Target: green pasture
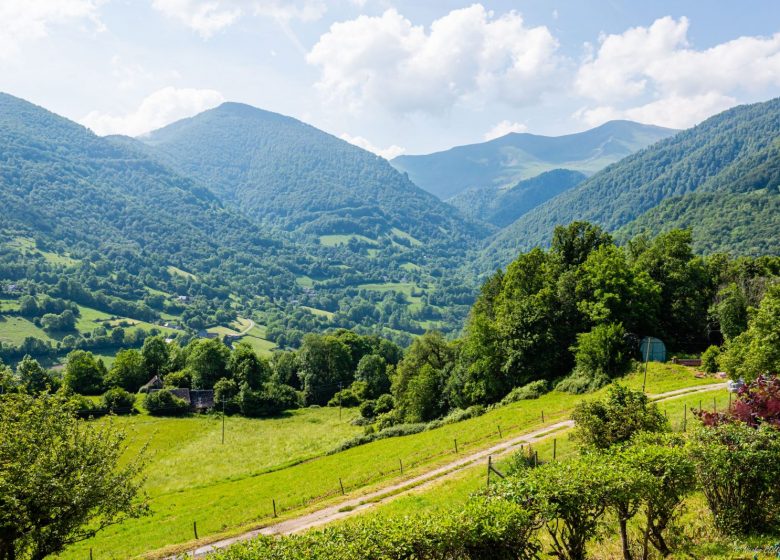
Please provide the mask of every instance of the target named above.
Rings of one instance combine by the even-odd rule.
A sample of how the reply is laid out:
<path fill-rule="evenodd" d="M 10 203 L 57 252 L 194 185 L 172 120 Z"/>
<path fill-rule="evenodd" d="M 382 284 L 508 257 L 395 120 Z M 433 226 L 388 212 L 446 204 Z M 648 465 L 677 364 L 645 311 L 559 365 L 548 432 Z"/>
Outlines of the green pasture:
<path fill-rule="evenodd" d="M 227 444 L 220 445 L 221 425 L 218 416 L 177 419 L 153 419 L 146 416 L 115 420 L 119 424 L 126 422 L 131 431 L 131 449 L 139 449 L 148 440 L 151 457 L 147 487 L 154 515 L 140 520 L 131 520 L 69 550 L 65 558 L 82 558 L 91 547 L 101 558 L 124 558 L 171 545 L 182 546 L 193 539 L 192 522 L 197 521 L 200 538 L 234 533 L 271 522 L 273 499 L 281 516 L 290 516 L 341 498 L 339 478 L 349 494 L 358 495 L 400 478 L 399 460 L 404 462 L 404 476 L 414 476 L 453 459 L 455 438 L 460 453 L 467 453 L 499 442 L 498 426 L 505 438 L 565 419 L 575 404 L 583 398 L 596 398 L 599 393 L 585 397 L 553 392 L 536 400 L 520 402 L 493 410 L 480 417 L 413 435 L 382 440 L 330 455 L 325 453 L 339 442 L 361 431 L 347 423 L 354 412 L 344 412 L 340 423 L 337 409 L 318 409 L 293 412 L 285 418 L 270 420 L 227 419 Z M 647 389 L 654 394 L 661 387 L 683 388 L 713 381 L 696 379 L 689 368 L 661 368 L 651 363 Z M 629 385 L 641 384 L 641 376 L 635 373 L 627 379 Z M 244 433 L 250 438 L 248 443 L 241 441 Z"/>

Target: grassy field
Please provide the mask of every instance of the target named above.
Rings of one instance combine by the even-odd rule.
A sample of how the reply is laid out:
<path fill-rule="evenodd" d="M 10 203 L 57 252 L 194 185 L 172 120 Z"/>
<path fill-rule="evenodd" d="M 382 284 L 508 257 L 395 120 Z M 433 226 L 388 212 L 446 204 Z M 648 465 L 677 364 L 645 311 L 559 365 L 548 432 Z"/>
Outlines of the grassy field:
<path fill-rule="evenodd" d="M 258 354 L 268 355 L 277 347 L 275 343 L 266 339 L 266 334 L 265 326 L 259 325 L 255 325 L 241 340 L 248 343 Z"/>
<path fill-rule="evenodd" d="M 197 276 L 174 266 L 168 266 L 167 269 L 168 273 L 172 275 L 176 275 L 188 279 L 193 280 L 197 280 Z"/>
<path fill-rule="evenodd" d="M 68 551 L 65 558 L 82 558 L 90 547 L 102 558 L 123 558 L 163 547 L 192 540 L 192 522 L 197 520 L 200 537 L 236 532 L 269 522 L 272 514 L 271 500 L 276 501 L 281 516 L 289 516 L 340 498 L 339 478 L 347 491 L 357 495 L 400 478 L 399 460 L 403 460 L 405 477 L 413 476 L 454 458 L 453 440 L 457 439 L 460 453 L 465 453 L 485 447 L 499 440 L 498 425 L 505 437 L 542 426 L 542 410 L 548 425 L 566 417 L 581 397 L 553 392 L 537 400 L 521 402 L 494 410 L 480 417 L 413 435 L 379 441 L 330 455 L 321 454 L 359 429 L 346 424 L 348 412 L 341 423 L 336 422 L 338 410 L 325 409 L 301 411 L 281 420 L 255 421 L 228 418 L 228 431 L 246 421 L 247 432 L 258 431 L 250 450 L 236 445 L 239 439 L 224 448 L 216 446 L 220 431 L 220 422 L 212 417 L 175 420 L 158 420 L 145 417 L 117 421 L 147 426 L 132 436 L 133 447 L 138 448 L 154 433 L 158 433 L 150 446 L 153 456 L 147 488 L 152 499 L 153 517 L 130 521 Z M 713 382 L 694 378 L 689 368 L 662 369 L 651 366 L 647 390 L 656 392 L 656 385 L 677 388 Z M 297 452 L 286 447 L 289 437 L 308 439 L 314 443 L 297 457 L 320 455 L 311 460 L 293 465 Z M 332 423 L 306 423 L 306 414 L 324 414 Z M 634 374 L 628 380 L 629 384 L 641 386 L 641 376 Z M 288 432 L 279 427 L 285 420 L 289 421 Z M 192 442 L 195 433 L 202 434 Z"/>
<path fill-rule="evenodd" d="M 392 228 L 391 232 L 392 232 L 393 236 L 403 239 L 407 240 L 412 246 L 421 246 L 422 242 L 415 238 L 411 235 L 406 232 L 401 230 L 397 228 Z"/>
<path fill-rule="evenodd" d="M 45 332 L 30 321 L 24 318 L 15 316 L 0 316 L 0 341 L 16 345 L 21 344 L 26 337 L 34 337 L 54 343 L 57 342 Z"/>
<path fill-rule="evenodd" d="M 328 319 L 332 319 L 335 314 L 331 312 L 307 306 L 301 306 L 301 308 L 308 311 L 314 315 L 324 317 Z"/>
<path fill-rule="evenodd" d="M 319 235 L 319 243 L 324 246 L 331 247 L 349 243 L 352 239 L 372 245 L 378 245 L 377 241 L 362 235 L 356 234 L 350 234 L 344 235 L 335 234 L 331 235 Z"/>

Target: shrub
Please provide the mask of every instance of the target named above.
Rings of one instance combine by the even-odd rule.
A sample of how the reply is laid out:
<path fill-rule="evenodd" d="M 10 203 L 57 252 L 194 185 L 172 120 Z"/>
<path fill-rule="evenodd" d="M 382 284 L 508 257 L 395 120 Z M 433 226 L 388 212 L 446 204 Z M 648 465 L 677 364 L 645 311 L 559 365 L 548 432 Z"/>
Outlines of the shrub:
<path fill-rule="evenodd" d="M 720 347 L 711 344 L 701 355 L 702 365 L 702 369 L 707 373 L 716 373 L 719 371 L 719 367 Z"/>
<path fill-rule="evenodd" d="M 516 387 L 501 400 L 501 405 L 504 405 L 523 400 L 537 399 L 548 392 L 548 385 L 546 380 L 539 380 L 527 384 L 521 387 Z"/>
<path fill-rule="evenodd" d="M 540 517 L 551 538 L 551 546 L 555 557 L 564 560 L 583 560 L 586 556 L 586 543 L 594 538 L 608 506 L 625 490 L 625 482 L 631 478 L 623 475 L 622 471 L 597 453 L 570 460 L 550 462 L 537 468 L 523 471 L 522 476 L 510 477 L 495 486 L 493 490 L 495 495 L 526 507 Z"/>
<path fill-rule="evenodd" d="M 600 374 L 593 376 L 582 370 L 575 369 L 572 373 L 557 384 L 555 388 L 558 391 L 574 394 L 583 394 L 593 392 L 609 384 L 610 380 L 606 375 Z"/>
<path fill-rule="evenodd" d="M 164 386 L 171 388 L 186 388 L 191 389 L 192 385 L 191 374 L 187 369 L 168 373 L 164 378 Z"/>
<path fill-rule="evenodd" d="M 364 419 L 372 419 L 376 416 L 375 407 L 376 401 L 370 400 L 362 402 L 359 408 L 359 412 Z"/>
<path fill-rule="evenodd" d="M 159 390 L 147 394 L 144 400 L 144 407 L 151 415 L 158 416 L 181 416 L 189 413 L 189 404 L 184 400 L 174 395 L 169 390 Z"/>
<path fill-rule="evenodd" d="M 666 537 L 667 530 L 681 513 L 683 501 L 696 487 L 696 479 L 694 466 L 684 446 L 685 441 L 679 434 L 654 434 L 646 433 L 634 438 L 629 446 L 617 455 L 618 462 L 632 467 L 648 476 L 648 490 L 645 495 L 645 529 L 649 542 L 665 557 L 671 553 Z"/>
<path fill-rule="evenodd" d="M 331 407 L 336 407 L 340 406 L 347 407 L 354 407 L 360 405 L 362 400 L 354 391 L 351 387 L 338 392 L 328 401 L 327 405 Z"/>
<path fill-rule="evenodd" d="M 780 510 L 780 489 L 777 483 L 780 478 L 780 431 L 766 426 L 756 429 L 741 423 L 728 423 L 715 426 L 703 426 L 694 432 L 690 445 L 690 454 L 695 464 L 698 482 L 705 496 L 716 526 L 721 533 L 745 535 L 777 528 Z"/>
<path fill-rule="evenodd" d="M 215 408 L 231 414 L 238 412 L 240 408 L 237 397 L 240 391 L 239 387 L 235 380 L 231 379 L 222 378 L 214 385 L 214 396 Z"/>
<path fill-rule="evenodd" d="M 251 389 L 247 384 L 242 385 L 238 398 L 240 410 L 243 415 L 250 417 L 264 417 L 277 415 L 286 410 L 300 407 L 300 395 L 291 387 L 271 382 L 263 384 L 261 389 L 256 391 Z"/>
<path fill-rule="evenodd" d="M 115 387 L 103 393 L 101 400 L 103 408 L 111 412 L 118 414 L 130 414 L 135 412 L 135 396 L 122 388 Z"/>
<path fill-rule="evenodd" d="M 374 408 L 376 415 L 387 413 L 395 408 L 395 402 L 393 397 L 389 394 L 383 394 L 378 397 L 375 404 Z"/>
<path fill-rule="evenodd" d="M 366 518 L 316 531 L 278 538 L 263 536 L 216 553 L 215 560 L 246 560 L 258 558 L 272 558 L 276 560 L 298 560 L 302 558 L 327 558 L 331 560 L 405 560 L 410 558 L 463 560 L 472 559 L 493 559 L 502 560 L 529 559 L 537 556 L 541 546 L 534 536 L 535 517 L 520 505 L 483 498 L 474 498 L 459 512 L 397 518 Z"/>
<path fill-rule="evenodd" d="M 606 396 L 603 400 L 578 402 L 571 417 L 576 423 L 575 436 L 587 447 L 598 449 L 608 449 L 616 444 L 627 442 L 638 432 L 660 432 L 669 430 L 668 421 L 660 411 L 655 403 L 650 402 L 647 396 L 639 391 L 633 391 L 621 385 L 614 385 L 609 388 Z"/>

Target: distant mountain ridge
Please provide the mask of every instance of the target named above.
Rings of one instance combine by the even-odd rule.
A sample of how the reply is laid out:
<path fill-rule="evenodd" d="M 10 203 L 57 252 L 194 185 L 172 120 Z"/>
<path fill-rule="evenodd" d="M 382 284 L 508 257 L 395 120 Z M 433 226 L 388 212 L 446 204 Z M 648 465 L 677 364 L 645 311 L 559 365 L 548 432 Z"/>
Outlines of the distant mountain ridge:
<path fill-rule="evenodd" d="M 564 169 L 555 169 L 519 182 L 508 189 L 498 189 L 494 187 L 485 187 L 481 189 L 469 189 L 454 196 L 448 202 L 460 210 L 464 215 L 487 222 L 500 228 L 507 226 L 537 206 L 584 181 L 588 177 L 581 172 Z"/>
<path fill-rule="evenodd" d="M 657 143 L 606 168 L 578 186 L 557 196 L 532 210 L 495 235 L 480 255 L 483 269 L 488 270 L 511 261 L 518 252 L 549 243 L 554 226 L 577 220 L 591 221 L 611 231 L 622 229 L 620 234 L 625 238 L 638 233 L 654 234 L 672 227 L 689 227 L 693 229 L 694 247 L 700 251 L 729 250 L 754 254 L 780 253 L 780 221 L 770 209 L 777 207 L 777 189 L 780 177 L 780 98 L 761 103 L 739 106 L 712 117 L 694 127 Z"/>
<path fill-rule="evenodd" d="M 466 220 L 455 210 L 418 187 L 391 166 L 386 160 L 293 118 L 237 103 L 225 103 L 216 108 L 177 122 L 139 138 L 144 143 L 164 155 L 176 169 L 206 185 L 222 199 L 252 217 L 285 230 L 314 235 L 335 234 L 359 234 L 373 239 L 398 229 L 423 243 L 445 238 L 477 238 L 487 233 L 484 228 Z"/>
<path fill-rule="evenodd" d="M 445 151 L 424 155 L 402 155 L 392 160 L 391 164 L 400 171 L 405 172 L 414 183 L 445 201 L 466 189 L 497 188 L 507 187 L 553 169 L 568 169 L 590 175 L 638 150 L 677 133 L 677 130 L 627 121 L 611 121 L 584 132 L 555 137 L 521 133 L 512 133 L 487 142 L 455 147 Z"/>

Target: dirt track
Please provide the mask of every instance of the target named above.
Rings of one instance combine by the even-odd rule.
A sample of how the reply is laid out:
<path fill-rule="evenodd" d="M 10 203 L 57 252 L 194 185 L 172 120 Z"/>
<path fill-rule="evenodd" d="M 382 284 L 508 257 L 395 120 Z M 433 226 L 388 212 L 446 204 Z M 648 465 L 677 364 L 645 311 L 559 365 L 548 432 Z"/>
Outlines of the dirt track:
<path fill-rule="evenodd" d="M 430 486 L 447 478 L 479 462 L 487 462 L 489 456 L 498 457 L 519 450 L 522 446 L 542 441 L 560 430 L 573 427 L 573 421 L 565 420 L 503 441 L 486 449 L 465 455 L 446 464 L 411 478 L 403 480 L 375 491 L 348 499 L 327 507 L 232 537 L 214 542 L 189 551 L 187 555 L 197 558 L 239 542 L 251 539 L 260 535 L 282 535 L 300 532 L 351 516 L 410 492 Z M 656 402 L 708 391 L 727 388 L 725 382 L 666 392 L 651 397 Z"/>

